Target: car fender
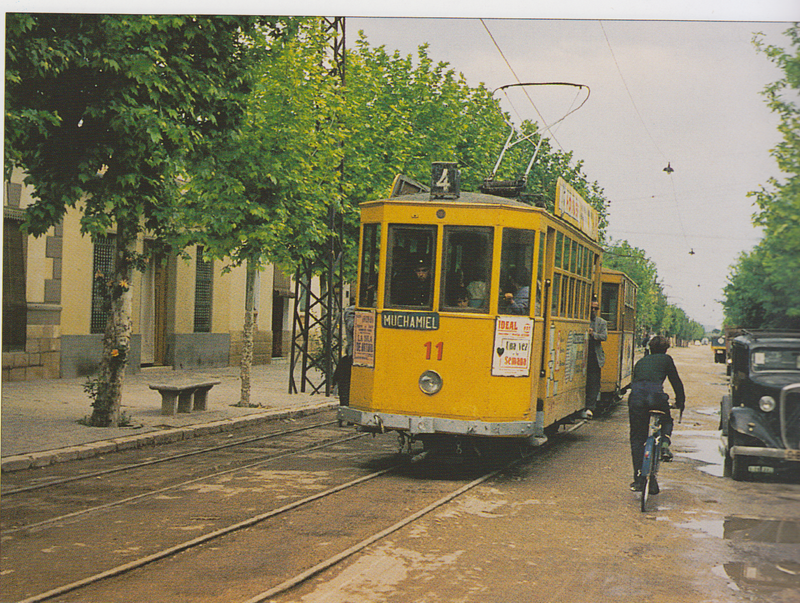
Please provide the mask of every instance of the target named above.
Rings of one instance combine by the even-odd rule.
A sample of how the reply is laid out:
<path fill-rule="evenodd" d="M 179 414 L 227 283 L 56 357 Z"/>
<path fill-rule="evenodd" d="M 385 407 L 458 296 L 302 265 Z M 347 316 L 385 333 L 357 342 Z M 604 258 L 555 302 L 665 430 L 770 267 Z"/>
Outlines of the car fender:
<path fill-rule="evenodd" d="M 747 407 L 736 407 L 731 410 L 730 414 L 729 427 L 737 432 L 749 437 L 759 440 L 767 447 L 776 448 L 784 448 L 779 436 L 773 433 L 765 426 L 762 418 L 759 413 L 752 409 Z"/>

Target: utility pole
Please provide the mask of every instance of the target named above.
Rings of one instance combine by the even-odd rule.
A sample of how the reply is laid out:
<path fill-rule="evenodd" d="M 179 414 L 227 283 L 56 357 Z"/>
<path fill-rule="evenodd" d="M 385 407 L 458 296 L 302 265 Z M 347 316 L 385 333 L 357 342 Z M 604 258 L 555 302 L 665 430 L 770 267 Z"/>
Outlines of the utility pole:
<path fill-rule="evenodd" d="M 328 212 L 328 226 L 331 233 L 325 245 L 314 259 L 303 259 L 295 275 L 295 298 L 290 359 L 289 393 L 305 392 L 331 394 L 333 373 L 342 355 L 342 309 L 343 277 L 342 254 L 343 218 L 341 209 L 332 202 Z M 328 18 L 323 16 L 321 23 L 330 40 L 327 54 L 323 59 L 329 67 L 329 76 L 337 78 L 343 94 L 345 83 L 345 17 Z M 313 289 L 313 276 L 320 273 L 319 292 Z M 344 167 L 342 162 L 339 167 L 340 178 Z M 319 337 L 318 342 L 311 339 L 316 333 Z M 299 378 L 299 390 L 296 376 Z"/>

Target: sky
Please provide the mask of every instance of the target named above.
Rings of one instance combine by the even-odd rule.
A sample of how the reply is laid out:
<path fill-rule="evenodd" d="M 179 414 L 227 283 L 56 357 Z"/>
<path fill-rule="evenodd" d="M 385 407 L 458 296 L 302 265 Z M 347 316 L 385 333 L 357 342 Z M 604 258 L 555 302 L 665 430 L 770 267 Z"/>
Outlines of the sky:
<path fill-rule="evenodd" d="M 567 82 L 583 84 L 591 89 L 586 104 L 552 128 L 552 145 L 583 161 L 583 170 L 588 180 L 600 184 L 609 202 L 609 237 L 640 247 L 655 264 L 669 302 L 683 308 L 692 319 L 710 327 L 722 326 L 722 288 L 738 255 L 756 245 L 761 235 L 750 219 L 756 209 L 747 194 L 781 175 L 769 151 L 779 142 L 778 119 L 766 105 L 760 91 L 783 75 L 751 42 L 754 32 L 763 32 L 766 41 L 787 47 L 787 23 L 520 19 L 347 19 L 347 37 L 352 41 L 362 29 L 371 45 L 415 55 L 418 46 L 427 42 L 432 59 L 447 62 L 472 85 L 483 83 L 490 89 L 516 82 Z M 533 103 L 519 93 L 505 104 L 516 124 L 526 118 L 550 125 L 582 102 L 587 94 L 570 87 L 527 87 Z"/>
<path fill-rule="evenodd" d="M 589 94 L 584 105 L 551 129 L 552 146 L 572 153 L 590 182 L 598 182 L 609 202 L 609 236 L 642 249 L 655 264 L 667 298 L 700 324 L 711 328 L 721 326 L 723 287 L 740 253 L 756 245 L 761 234 L 751 221 L 755 208 L 747 194 L 781 175 L 769 151 L 780 141 L 777 116 L 768 109 L 760 92 L 783 75 L 752 43 L 753 34 L 762 32 L 765 42 L 788 48 L 789 40 L 783 34 L 792 21 L 800 21 L 800 3 L 795 0 L 673 1 L 667 9 L 640 2 L 584 2 L 576 0 L 511 2 L 435 1 L 382 2 L 297 0 L 286 2 L 138 1 L 136 12 L 181 12 L 293 14 L 346 16 L 347 46 L 363 31 L 371 45 L 413 56 L 424 43 L 432 60 L 446 62 L 473 87 L 483 83 L 490 89 L 516 82 L 571 82 L 588 86 Z M 528 118 L 549 126 L 585 100 L 585 90 L 576 97 L 575 87 L 528 87 L 532 102 L 519 93 L 503 102 L 516 123 Z M 4 0 L 5 10 L 38 10 L 120 12 L 113 1 L 75 3 Z"/>

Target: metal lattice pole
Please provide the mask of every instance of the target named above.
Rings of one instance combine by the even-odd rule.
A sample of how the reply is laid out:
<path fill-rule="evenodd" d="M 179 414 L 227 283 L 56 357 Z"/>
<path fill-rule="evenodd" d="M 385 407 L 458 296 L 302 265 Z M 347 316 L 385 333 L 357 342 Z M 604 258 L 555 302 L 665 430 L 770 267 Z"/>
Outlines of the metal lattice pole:
<path fill-rule="evenodd" d="M 312 394 L 324 392 L 327 397 L 331 394 L 333 373 L 342 353 L 342 312 L 343 272 L 341 246 L 343 231 L 343 221 L 341 213 L 335 204 L 330 205 L 328 217 L 328 224 L 331 234 L 325 247 L 315 260 L 304 259 L 295 276 L 296 292 L 293 319 L 289 382 L 289 393 L 298 393 L 295 371 L 300 366 L 300 392 L 306 392 L 307 385 Z M 328 59 L 330 63 L 329 75 L 339 78 L 339 84 L 343 89 L 345 80 L 345 17 L 327 18 L 323 17 L 321 21 L 324 32 L 328 34 L 330 42 Z M 320 290 L 317 294 L 313 289 L 313 276 L 317 267 L 325 269 L 320 281 Z M 315 333 L 319 333 L 320 341 L 316 342 L 312 340 Z M 340 177 L 343 171 L 343 163 L 339 165 Z"/>

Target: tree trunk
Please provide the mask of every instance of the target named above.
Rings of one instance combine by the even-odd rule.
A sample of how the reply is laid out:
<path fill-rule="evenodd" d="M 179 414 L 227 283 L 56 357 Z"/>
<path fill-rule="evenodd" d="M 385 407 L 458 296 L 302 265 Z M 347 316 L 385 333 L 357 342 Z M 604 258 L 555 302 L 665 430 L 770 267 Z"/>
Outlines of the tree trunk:
<path fill-rule="evenodd" d="M 248 261 L 246 271 L 245 320 L 244 318 L 243 345 L 240 376 L 241 376 L 241 396 L 238 406 L 250 406 L 251 378 L 251 368 L 253 359 L 254 335 L 255 284 L 256 278 L 256 268 L 254 262 Z"/>
<path fill-rule="evenodd" d="M 93 411 L 90 422 L 93 426 L 110 427 L 118 427 L 120 420 L 120 410 L 124 377 L 129 358 L 132 327 L 131 317 L 132 303 L 131 278 L 132 272 L 135 237 L 127 234 L 136 231 L 119 224 L 116 239 L 113 275 L 95 275 L 95 278 L 101 278 L 105 287 L 105 305 L 109 312 L 107 324 L 103 340 L 103 352 L 93 404 Z"/>

